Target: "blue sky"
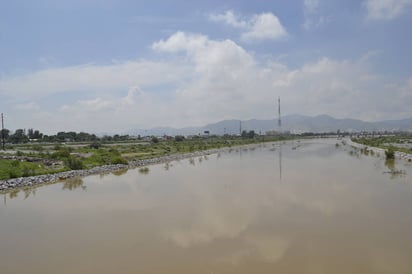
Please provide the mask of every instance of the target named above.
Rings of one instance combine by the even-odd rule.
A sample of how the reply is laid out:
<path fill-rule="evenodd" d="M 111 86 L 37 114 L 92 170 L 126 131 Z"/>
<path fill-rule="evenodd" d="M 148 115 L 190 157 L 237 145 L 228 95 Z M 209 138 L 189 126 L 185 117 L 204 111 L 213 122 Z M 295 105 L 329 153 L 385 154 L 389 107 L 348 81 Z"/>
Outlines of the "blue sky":
<path fill-rule="evenodd" d="M 0 110 L 6 115 L 6 128 L 36 128 L 49 133 L 65 130 L 96 132 L 121 132 L 138 127 L 171 126 L 177 127 L 201 125 L 225 119 L 275 118 L 276 114 L 275 98 L 281 96 L 284 115 L 296 113 L 308 115 L 328 114 L 340 118 L 355 118 L 369 121 L 412 117 L 412 32 L 412 0 L 353 0 L 231 1 L 130 1 L 64 0 L 12 1 L 0 0 Z"/>

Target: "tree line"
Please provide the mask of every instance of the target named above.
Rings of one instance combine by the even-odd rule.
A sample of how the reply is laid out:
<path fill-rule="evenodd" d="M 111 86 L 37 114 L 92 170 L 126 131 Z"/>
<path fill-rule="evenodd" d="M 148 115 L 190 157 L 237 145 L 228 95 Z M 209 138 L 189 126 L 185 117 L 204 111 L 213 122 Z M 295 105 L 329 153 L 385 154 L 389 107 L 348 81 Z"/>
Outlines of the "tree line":
<path fill-rule="evenodd" d="M 42 133 L 38 130 L 32 129 L 24 130 L 26 129 L 17 129 L 13 132 L 7 129 L 2 129 L 0 138 L 4 138 L 5 142 L 14 144 L 27 143 L 31 141 L 46 142 L 73 142 L 92 141 L 96 141 L 100 139 L 94 134 L 91 134 L 83 132 L 78 133 L 70 131 L 71 132 L 59 132 L 54 135 L 47 135 Z"/>

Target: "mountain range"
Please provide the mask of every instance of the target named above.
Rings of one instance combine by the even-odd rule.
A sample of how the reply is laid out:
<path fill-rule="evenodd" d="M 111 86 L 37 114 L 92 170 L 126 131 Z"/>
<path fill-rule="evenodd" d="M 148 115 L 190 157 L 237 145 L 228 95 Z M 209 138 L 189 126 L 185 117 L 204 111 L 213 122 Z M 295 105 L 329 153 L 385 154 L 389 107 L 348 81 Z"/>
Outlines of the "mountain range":
<path fill-rule="evenodd" d="M 359 132 L 366 131 L 370 132 L 375 131 L 407 131 L 412 132 L 412 117 L 407 119 L 370 122 L 354 119 L 339 119 L 326 115 L 313 116 L 295 115 L 287 115 L 282 118 L 281 130 L 299 134 L 299 133 L 310 132 L 318 133 L 325 132 L 336 132 L 339 130 L 342 132 Z M 221 135 L 225 134 L 239 134 L 240 130 L 253 130 L 257 133 L 265 134 L 268 131 L 275 130 L 279 130 L 277 119 L 262 120 L 252 119 L 243 121 L 237 120 L 225 120 L 199 127 L 171 128 L 173 127 L 157 127 L 149 129 L 139 129 L 131 130 L 126 134 L 147 136 L 150 135 L 158 136 L 169 135 L 173 136 L 178 135 L 196 135 L 203 134 L 207 131 L 211 134 Z"/>

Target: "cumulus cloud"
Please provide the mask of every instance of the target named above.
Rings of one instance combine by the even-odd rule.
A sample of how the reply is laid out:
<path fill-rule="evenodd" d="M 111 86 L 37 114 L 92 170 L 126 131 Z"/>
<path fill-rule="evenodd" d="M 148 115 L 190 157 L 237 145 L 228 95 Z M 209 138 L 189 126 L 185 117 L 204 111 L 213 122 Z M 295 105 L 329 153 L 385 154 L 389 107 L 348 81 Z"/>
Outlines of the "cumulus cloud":
<path fill-rule="evenodd" d="M 367 10 L 367 19 L 372 20 L 391 20 L 398 17 L 404 13 L 407 8 L 412 4 L 412 0 L 365 0 L 364 4 Z"/>
<path fill-rule="evenodd" d="M 257 42 L 265 40 L 278 40 L 283 38 L 287 36 L 287 32 L 281 23 L 278 17 L 272 13 L 263 13 L 254 15 L 248 19 L 242 19 L 237 16 L 233 11 L 229 10 L 222 14 L 214 14 L 210 15 L 210 20 L 217 22 L 223 22 L 233 27 L 238 28 L 243 30 L 241 37 L 242 40 L 246 42 Z"/>
<path fill-rule="evenodd" d="M 239 19 L 238 16 L 236 16 L 232 10 L 229 10 L 222 14 L 211 14 L 210 17 L 211 20 L 217 22 L 223 22 L 227 24 L 236 28 L 245 28 L 249 27 L 249 23 L 248 21 Z"/>
<path fill-rule="evenodd" d="M 277 17 L 271 13 L 264 13 L 259 15 L 254 16 L 252 20 L 252 26 L 248 32 L 242 34 L 242 39 L 246 41 L 252 42 L 258 40 L 258 41 L 265 40 L 277 40 L 286 36 L 288 34 L 284 28 Z"/>
<path fill-rule="evenodd" d="M 394 119 L 412 116 L 410 106 L 412 98 L 412 80 L 407 79 L 402 82 L 394 82 L 371 71 L 368 65 L 368 57 L 357 60 L 335 60 L 325 57 L 293 69 L 275 59 L 262 64 L 249 52 L 231 40 L 214 40 L 204 35 L 178 32 L 166 38 L 153 43 L 152 48 L 160 61 L 153 60 L 131 61 L 106 65 L 90 65 L 42 70 L 31 73 L 0 79 L 0 93 L 11 98 L 20 105 L 20 110 L 13 115 L 20 127 L 48 128 L 53 131 L 72 129 L 99 132 L 118 131 L 139 127 L 147 128 L 166 125 L 177 127 L 200 125 L 225 119 L 268 119 L 276 116 L 275 99 L 281 95 L 285 114 L 299 113 L 308 115 L 329 114 L 337 117 L 360 118 L 368 120 L 383 119 Z M 54 101 L 60 96 L 73 98 L 69 101 Z M 43 109 L 31 110 L 37 104 Z M 30 115 L 30 125 L 25 123 Z"/>
<path fill-rule="evenodd" d="M 211 40 L 206 35 L 191 34 L 187 34 L 183 32 L 177 32 L 169 37 L 168 39 L 157 42 L 152 45 L 152 48 L 160 52 L 164 52 L 173 53 L 182 52 L 186 53 L 195 66 L 198 71 L 207 71 L 212 74 L 216 69 L 220 73 L 238 70 L 240 68 L 245 68 L 254 64 L 253 57 L 242 48 L 232 41 L 227 39 L 222 41 Z"/>

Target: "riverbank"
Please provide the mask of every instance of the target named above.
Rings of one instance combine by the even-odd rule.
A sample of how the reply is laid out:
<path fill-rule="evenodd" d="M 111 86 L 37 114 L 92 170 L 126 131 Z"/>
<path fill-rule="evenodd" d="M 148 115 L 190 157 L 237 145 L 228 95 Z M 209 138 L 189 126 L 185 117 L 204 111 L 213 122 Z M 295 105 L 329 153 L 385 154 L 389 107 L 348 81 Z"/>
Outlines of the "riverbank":
<path fill-rule="evenodd" d="M 373 151 L 382 155 L 385 155 L 385 149 L 377 147 L 359 143 L 353 141 L 349 138 L 345 138 L 346 143 L 351 146 L 354 147 L 361 149 L 367 148 L 368 150 Z M 395 157 L 399 159 L 405 160 L 409 162 L 411 162 L 412 160 L 412 154 L 403 152 L 401 151 L 395 151 Z"/>
<path fill-rule="evenodd" d="M 148 159 L 131 161 L 127 164 L 118 164 L 98 166 L 90 169 L 82 170 L 73 170 L 52 174 L 48 174 L 26 177 L 22 177 L 5 180 L 0 180 L 0 193 L 3 193 L 13 189 L 44 185 L 46 184 L 50 184 L 76 177 L 84 177 L 92 175 L 103 174 L 109 173 L 121 170 L 137 168 L 143 167 L 156 164 L 168 163 L 168 162 L 197 157 L 201 157 L 231 150 L 243 147 L 249 147 L 261 145 L 262 143 L 256 144 L 249 144 L 233 147 L 227 147 L 216 149 L 211 149 L 203 151 L 199 151 L 188 153 L 184 153 L 169 155 Z"/>

